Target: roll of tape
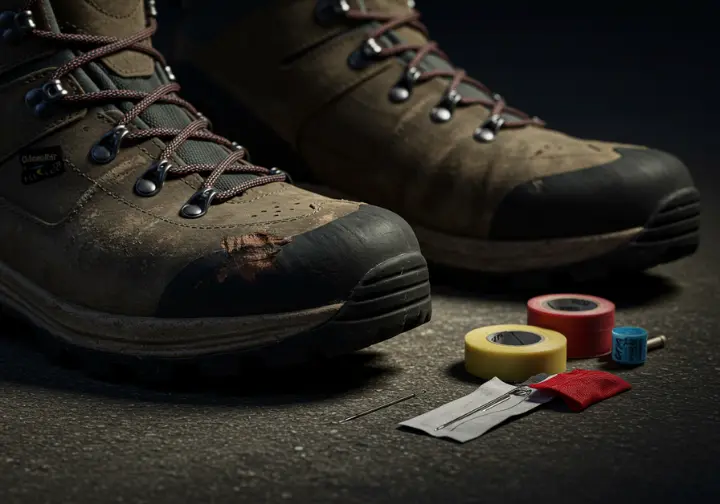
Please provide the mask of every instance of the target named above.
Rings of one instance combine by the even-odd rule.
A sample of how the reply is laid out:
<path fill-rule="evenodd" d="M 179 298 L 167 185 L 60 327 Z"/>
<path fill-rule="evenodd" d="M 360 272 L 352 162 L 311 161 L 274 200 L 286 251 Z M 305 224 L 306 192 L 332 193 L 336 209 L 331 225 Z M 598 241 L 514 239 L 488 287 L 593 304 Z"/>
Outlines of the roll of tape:
<path fill-rule="evenodd" d="M 524 325 L 495 325 L 471 330 L 465 337 L 465 368 L 470 374 L 485 379 L 496 377 L 507 382 L 520 382 L 540 373 L 556 374 L 566 371 L 566 337 L 555 331 Z"/>
<path fill-rule="evenodd" d="M 645 329 L 638 327 L 617 327 L 612 330 L 612 360 L 620 364 L 633 365 L 643 364 L 646 360 L 647 356 L 647 349 L 648 333 Z"/>
<path fill-rule="evenodd" d="M 588 358 L 601 356 L 610 353 L 612 348 L 612 330 L 615 324 L 615 305 L 608 300 L 593 296 L 574 294 L 554 294 L 531 298 L 527 304 L 527 324 L 557 331 L 567 337 L 567 358 Z"/>

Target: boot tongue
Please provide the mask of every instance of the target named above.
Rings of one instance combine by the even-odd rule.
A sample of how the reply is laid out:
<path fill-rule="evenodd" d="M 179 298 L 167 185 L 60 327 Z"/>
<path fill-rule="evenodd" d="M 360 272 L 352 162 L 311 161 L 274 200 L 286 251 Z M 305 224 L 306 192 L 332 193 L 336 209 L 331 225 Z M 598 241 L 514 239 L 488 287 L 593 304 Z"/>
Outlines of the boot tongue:
<path fill-rule="evenodd" d="M 116 37 L 126 37 L 134 34 L 147 27 L 147 19 L 145 9 L 145 0 L 52 0 L 52 5 L 55 16 L 61 31 L 67 33 L 80 33 L 94 35 Z M 147 77 L 153 74 L 154 66 L 152 58 L 144 54 L 131 51 L 125 51 L 102 59 L 109 70 L 122 77 Z"/>
<path fill-rule="evenodd" d="M 418 2 L 410 0 L 354 0 L 356 7 L 365 12 L 376 12 L 388 14 L 401 15 L 409 14 L 416 7 Z M 392 31 L 382 38 L 385 43 L 394 44 L 402 44 L 423 45 L 429 42 L 423 33 L 411 27 L 403 26 Z M 427 72 L 435 70 L 448 71 L 456 70 L 448 61 L 434 54 L 430 54 L 424 58 L 419 66 L 421 70 Z M 463 83 L 458 86 L 458 91 L 462 96 L 475 99 L 492 100 L 491 96 L 475 86 L 467 83 Z M 409 51 L 400 56 L 407 64 L 413 59 L 415 52 Z M 515 121 L 521 118 L 504 112 L 503 116 L 506 121 Z"/>

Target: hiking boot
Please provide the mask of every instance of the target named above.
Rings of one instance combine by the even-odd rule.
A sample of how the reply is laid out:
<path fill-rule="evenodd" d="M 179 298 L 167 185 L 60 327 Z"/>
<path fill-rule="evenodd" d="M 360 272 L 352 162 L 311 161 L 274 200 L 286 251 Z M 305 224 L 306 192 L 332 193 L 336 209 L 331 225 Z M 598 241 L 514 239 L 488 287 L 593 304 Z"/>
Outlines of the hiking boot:
<path fill-rule="evenodd" d="M 177 94 L 180 88 L 163 58 L 149 42 L 157 27 L 152 3 L 146 11 L 143 0 L 38 0 L 1 3 L 0 99 L 4 126 L 0 142 L 0 241 L 0 303 L 33 323 L 55 348 L 69 348 L 88 367 L 108 370 L 131 367 L 152 374 L 187 372 L 185 365 L 212 373 L 231 373 L 245 365 L 285 366 L 360 349 L 427 322 L 431 311 L 427 267 L 410 226 L 397 215 L 378 207 L 322 197 L 291 185 L 285 172 L 248 163 L 245 149 L 210 131 L 209 121 Z"/>
<path fill-rule="evenodd" d="M 698 246 L 699 195 L 684 164 L 671 155 L 644 147 L 578 139 L 545 127 L 541 120 L 509 106 L 503 99 L 453 65 L 428 35 L 412 2 L 402 0 L 275 0 L 248 14 L 232 16 L 238 6 L 212 7 L 212 2 L 188 2 L 187 21 L 177 33 L 178 61 L 208 78 L 194 92 L 228 111 L 233 100 L 252 115 L 234 125 L 255 130 L 254 116 L 269 126 L 303 159 L 309 173 L 297 175 L 310 183 L 334 190 L 334 194 L 375 204 L 399 213 L 412 224 L 427 259 L 437 263 L 489 273 L 557 272 L 579 277 L 602 275 L 613 269 L 643 269 L 691 254 Z"/>

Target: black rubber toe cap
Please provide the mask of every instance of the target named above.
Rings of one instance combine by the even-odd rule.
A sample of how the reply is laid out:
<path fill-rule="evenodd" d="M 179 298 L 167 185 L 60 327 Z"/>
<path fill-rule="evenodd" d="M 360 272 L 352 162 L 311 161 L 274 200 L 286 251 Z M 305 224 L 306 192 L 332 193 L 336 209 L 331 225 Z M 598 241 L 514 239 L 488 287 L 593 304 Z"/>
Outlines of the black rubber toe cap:
<path fill-rule="evenodd" d="M 550 176 L 525 183 L 514 188 L 502 201 L 494 216 L 489 238 L 496 240 L 534 240 L 577 237 L 615 232 L 642 226 L 649 220 L 663 200 L 679 190 L 694 186 L 688 170 L 682 162 L 673 156 L 660 151 L 628 148 L 616 149 L 622 157 L 610 163 L 573 172 Z"/>
<path fill-rule="evenodd" d="M 419 245 L 412 229 L 402 218 L 387 210 L 364 204 L 357 211 L 294 238 L 287 244 L 278 245 L 279 251 L 270 258 L 257 257 L 254 251 L 234 256 L 222 251 L 196 261 L 184 269 L 168 286 L 158 306 L 157 317 L 212 317 L 278 313 L 314 308 L 346 301 L 353 290 L 371 269 L 382 263 L 406 254 L 418 254 Z"/>

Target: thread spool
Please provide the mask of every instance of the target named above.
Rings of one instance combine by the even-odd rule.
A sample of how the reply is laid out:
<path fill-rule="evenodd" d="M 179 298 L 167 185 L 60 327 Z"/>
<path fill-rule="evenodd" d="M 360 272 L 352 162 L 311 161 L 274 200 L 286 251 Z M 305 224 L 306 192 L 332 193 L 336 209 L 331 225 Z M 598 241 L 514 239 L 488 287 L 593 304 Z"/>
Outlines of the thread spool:
<path fill-rule="evenodd" d="M 648 344 L 648 331 L 639 327 L 617 327 L 612 330 L 612 353 L 611 357 L 614 362 L 625 365 L 639 365 L 645 363 L 647 358 Z M 658 343 L 653 342 L 653 346 L 664 344 L 663 339 L 659 338 Z"/>

